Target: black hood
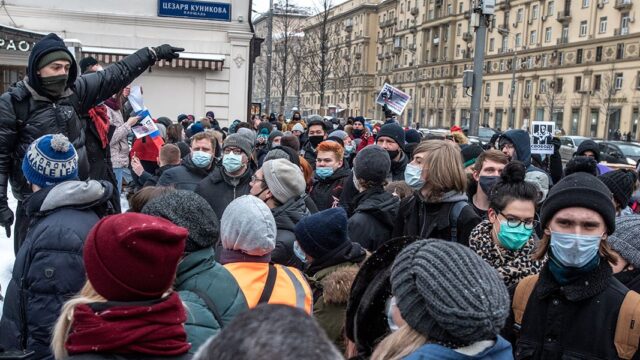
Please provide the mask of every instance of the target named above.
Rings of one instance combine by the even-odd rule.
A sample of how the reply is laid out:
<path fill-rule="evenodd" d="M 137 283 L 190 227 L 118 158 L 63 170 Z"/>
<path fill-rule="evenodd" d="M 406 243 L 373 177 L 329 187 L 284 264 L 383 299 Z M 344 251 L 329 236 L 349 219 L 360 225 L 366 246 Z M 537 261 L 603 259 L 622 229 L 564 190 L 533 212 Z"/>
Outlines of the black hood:
<path fill-rule="evenodd" d="M 46 97 L 46 95 L 42 90 L 40 77 L 37 73 L 38 70 L 37 65 L 41 58 L 47 54 L 56 51 L 63 51 L 67 53 L 72 60 L 67 81 L 67 88 L 72 88 L 78 75 L 78 66 L 74 56 L 67 48 L 63 40 L 54 33 L 50 33 L 36 43 L 29 57 L 27 73 L 29 85 L 39 94 Z"/>
<path fill-rule="evenodd" d="M 293 198 L 281 206 L 276 208 L 272 209 L 272 213 L 275 219 L 277 229 L 293 231 L 297 223 L 305 216 L 310 214 L 306 206 L 304 195 L 300 197 Z"/>
<path fill-rule="evenodd" d="M 381 189 L 370 189 L 359 194 L 354 198 L 355 212 L 362 212 L 370 214 L 383 224 L 393 228 L 399 210 L 400 200 L 396 197 L 380 188 Z"/>
<path fill-rule="evenodd" d="M 586 151 L 591 151 L 595 154 L 595 158 L 596 162 L 600 162 L 600 150 L 598 144 L 594 141 L 590 139 L 589 139 L 582 141 L 578 147 L 575 153 L 576 156 L 583 156 Z"/>

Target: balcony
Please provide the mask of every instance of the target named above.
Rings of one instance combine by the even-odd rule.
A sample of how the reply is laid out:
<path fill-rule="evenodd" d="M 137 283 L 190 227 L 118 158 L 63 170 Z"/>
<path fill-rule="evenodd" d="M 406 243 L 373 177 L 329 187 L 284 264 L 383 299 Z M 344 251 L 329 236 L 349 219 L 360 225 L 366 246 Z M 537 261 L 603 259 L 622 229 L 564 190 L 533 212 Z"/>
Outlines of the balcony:
<path fill-rule="evenodd" d="M 621 36 L 628 35 L 629 33 L 629 29 L 628 27 L 624 27 L 622 28 L 618 28 L 614 29 L 614 36 Z"/>
<path fill-rule="evenodd" d="M 631 8 L 633 4 L 632 1 L 633 0 L 616 0 L 614 6 L 615 9 L 622 10 L 627 10 Z"/>
<path fill-rule="evenodd" d="M 571 21 L 571 14 L 569 10 L 567 9 L 568 10 L 558 12 L 556 19 L 559 22 L 565 24 L 563 23 L 567 23 Z"/>
<path fill-rule="evenodd" d="M 557 39 L 557 45 L 561 45 L 568 44 L 569 40 L 568 37 L 566 37 L 568 38 L 562 37 Z"/>
<path fill-rule="evenodd" d="M 462 37 L 465 42 L 471 42 L 473 39 L 473 35 L 471 33 L 467 32 L 465 32 Z"/>

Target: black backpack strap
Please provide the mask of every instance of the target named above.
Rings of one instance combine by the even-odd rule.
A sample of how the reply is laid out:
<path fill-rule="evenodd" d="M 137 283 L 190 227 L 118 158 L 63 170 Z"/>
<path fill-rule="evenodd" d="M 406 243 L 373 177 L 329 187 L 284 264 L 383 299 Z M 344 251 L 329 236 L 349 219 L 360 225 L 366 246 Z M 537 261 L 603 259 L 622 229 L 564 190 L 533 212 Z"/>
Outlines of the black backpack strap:
<path fill-rule="evenodd" d="M 467 201 L 458 201 L 450 208 L 449 219 L 451 237 L 451 241 L 458 242 L 458 234 L 457 227 L 458 219 L 460 215 L 462 210 L 468 205 Z"/>
<path fill-rule="evenodd" d="M 214 317 L 220 326 L 221 330 L 224 326 L 224 325 L 222 321 L 222 317 L 217 307 L 211 298 L 205 293 L 197 289 L 186 289 L 184 290 L 190 291 L 194 293 L 204 301 L 207 307 L 212 313 Z"/>
<path fill-rule="evenodd" d="M 264 303 L 268 302 L 272 294 L 274 287 L 277 275 L 277 269 L 273 264 L 269 263 L 269 268 L 267 277 L 263 291 L 259 299 L 258 304 Z"/>

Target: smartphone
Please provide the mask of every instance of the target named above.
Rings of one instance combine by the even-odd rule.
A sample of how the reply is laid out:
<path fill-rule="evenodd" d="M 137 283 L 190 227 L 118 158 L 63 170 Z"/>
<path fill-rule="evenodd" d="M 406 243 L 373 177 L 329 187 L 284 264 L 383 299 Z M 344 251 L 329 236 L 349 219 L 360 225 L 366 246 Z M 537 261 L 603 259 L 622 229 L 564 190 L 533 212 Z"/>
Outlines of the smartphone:
<path fill-rule="evenodd" d="M 24 351 L 17 350 L 13 351 L 8 351 L 0 352 L 0 359 L 28 359 L 32 357 L 33 354 L 34 356 L 35 351 Z"/>

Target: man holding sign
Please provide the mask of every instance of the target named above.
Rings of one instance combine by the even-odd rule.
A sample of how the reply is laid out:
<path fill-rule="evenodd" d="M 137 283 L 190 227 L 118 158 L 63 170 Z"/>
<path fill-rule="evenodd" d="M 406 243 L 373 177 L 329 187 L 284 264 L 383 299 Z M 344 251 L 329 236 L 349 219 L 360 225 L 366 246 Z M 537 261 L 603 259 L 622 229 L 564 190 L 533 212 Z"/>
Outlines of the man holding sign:
<path fill-rule="evenodd" d="M 30 54 L 26 79 L 18 82 L 0 97 L 0 226 L 4 227 L 9 237 L 14 215 L 7 203 L 7 187 L 10 178 L 13 192 L 18 201 L 14 241 L 16 253 L 24 238 L 28 222 L 21 202 L 31 193 L 31 189 L 22 173 L 20 165 L 29 144 L 42 135 L 60 133 L 68 137 L 78 152 L 79 177 L 84 180 L 88 176 L 89 166 L 85 146 L 85 126 L 80 119 L 92 108 L 117 92 L 132 81 L 158 60 L 171 60 L 177 58 L 183 49 L 165 45 L 154 48 L 143 48 L 99 72 L 78 76 L 78 66 L 73 55 L 67 48 L 63 40 L 52 32 L 37 43 Z"/>

